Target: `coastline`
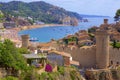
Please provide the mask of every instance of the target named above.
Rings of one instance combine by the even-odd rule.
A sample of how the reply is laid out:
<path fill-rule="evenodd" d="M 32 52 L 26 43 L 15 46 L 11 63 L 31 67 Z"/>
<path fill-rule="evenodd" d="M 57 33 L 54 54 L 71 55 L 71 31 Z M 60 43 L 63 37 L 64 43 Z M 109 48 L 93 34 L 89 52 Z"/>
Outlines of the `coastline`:
<path fill-rule="evenodd" d="M 19 29 L 19 31 L 24 30 L 26 30 L 38 28 L 48 27 L 61 26 L 69 26 L 71 25 L 59 24 L 42 24 L 38 25 L 34 25 L 26 26 L 21 26 Z"/>
<path fill-rule="evenodd" d="M 18 44 L 22 43 L 21 42 L 21 38 L 18 34 L 19 31 L 26 30 L 39 28 L 48 27 L 61 26 L 69 26 L 71 25 L 57 24 L 43 24 L 39 25 L 35 25 L 23 26 L 15 28 L 7 29 L 6 28 L 1 36 L 3 39 L 9 39 L 15 43 Z"/>

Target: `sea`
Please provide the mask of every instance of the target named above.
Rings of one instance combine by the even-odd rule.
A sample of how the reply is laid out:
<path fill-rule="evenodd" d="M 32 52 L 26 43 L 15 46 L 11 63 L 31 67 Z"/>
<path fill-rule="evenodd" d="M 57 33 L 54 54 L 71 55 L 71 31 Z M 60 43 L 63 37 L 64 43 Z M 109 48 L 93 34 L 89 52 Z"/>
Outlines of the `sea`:
<path fill-rule="evenodd" d="M 79 22 L 79 25 L 77 26 L 56 26 L 48 27 L 50 26 L 39 28 L 31 29 L 27 30 L 23 30 L 19 32 L 18 33 L 19 37 L 20 36 L 24 34 L 26 34 L 30 35 L 30 39 L 37 39 L 37 42 L 40 42 L 45 43 L 51 41 L 51 39 L 58 40 L 64 38 L 65 36 L 72 35 L 79 31 L 80 30 L 87 30 L 92 27 L 95 26 L 99 27 L 103 22 L 104 19 L 108 19 L 109 20 L 108 23 L 115 23 L 114 20 L 114 18 L 110 17 L 92 17 L 88 18 L 85 19 L 88 19 L 88 22 Z"/>

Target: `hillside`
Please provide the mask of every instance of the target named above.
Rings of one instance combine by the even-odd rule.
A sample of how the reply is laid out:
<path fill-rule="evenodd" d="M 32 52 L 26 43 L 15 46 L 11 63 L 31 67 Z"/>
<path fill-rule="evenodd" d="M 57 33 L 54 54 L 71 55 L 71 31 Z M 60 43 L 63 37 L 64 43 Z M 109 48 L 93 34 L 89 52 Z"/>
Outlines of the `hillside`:
<path fill-rule="evenodd" d="M 67 17 L 70 16 L 68 17 L 74 18 L 81 19 L 80 15 L 76 13 L 68 11 L 65 10 L 65 9 L 55 6 L 52 5 L 42 1 L 34 2 L 27 3 L 19 1 L 14 1 L 6 3 L 0 2 L 0 10 L 6 15 L 11 15 L 16 17 L 20 16 L 25 17 L 31 17 L 32 19 L 41 21 L 47 23 L 62 23 L 62 20 Z"/>

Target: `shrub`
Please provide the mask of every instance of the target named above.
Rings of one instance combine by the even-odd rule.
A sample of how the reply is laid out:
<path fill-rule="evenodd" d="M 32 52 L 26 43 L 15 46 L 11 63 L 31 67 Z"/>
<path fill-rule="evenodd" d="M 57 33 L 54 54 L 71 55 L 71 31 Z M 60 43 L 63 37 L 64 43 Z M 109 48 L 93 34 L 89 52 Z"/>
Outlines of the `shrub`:
<path fill-rule="evenodd" d="M 113 41 L 115 42 L 111 43 L 111 44 L 113 47 L 114 48 L 118 48 L 119 50 L 120 46 L 120 42 Z"/>
<path fill-rule="evenodd" d="M 12 76 L 8 76 L 5 78 L 0 79 L 1 80 L 18 80 L 18 78 Z"/>
<path fill-rule="evenodd" d="M 58 66 L 58 72 L 63 75 L 64 75 L 65 70 L 63 66 Z"/>

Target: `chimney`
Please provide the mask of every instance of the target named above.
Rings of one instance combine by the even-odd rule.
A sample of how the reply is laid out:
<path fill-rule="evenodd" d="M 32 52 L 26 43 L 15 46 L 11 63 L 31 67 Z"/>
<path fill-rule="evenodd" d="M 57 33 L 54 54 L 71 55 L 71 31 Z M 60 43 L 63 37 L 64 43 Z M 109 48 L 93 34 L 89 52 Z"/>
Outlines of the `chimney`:
<path fill-rule="evenodd" d="M 104 19 L 104 24 L 108 24 L 108 19 Z"/>

